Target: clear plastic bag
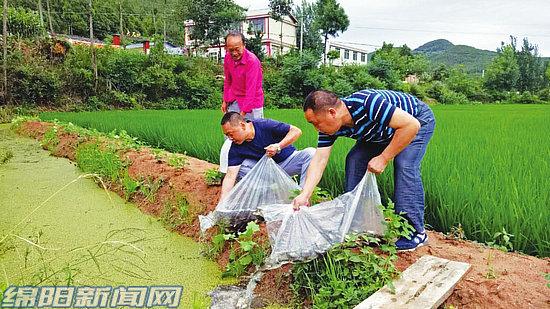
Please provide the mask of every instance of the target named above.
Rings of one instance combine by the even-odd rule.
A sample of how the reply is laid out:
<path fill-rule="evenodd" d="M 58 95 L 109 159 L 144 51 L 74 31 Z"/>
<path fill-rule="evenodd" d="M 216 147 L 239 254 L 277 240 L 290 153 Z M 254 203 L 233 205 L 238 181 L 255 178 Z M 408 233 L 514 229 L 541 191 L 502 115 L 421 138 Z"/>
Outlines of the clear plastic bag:
<path fill-rule="evenodd" d="M 379 235 L 384 232 L 383 217 L 382 212 L 378 207 L 381 203 L 375 176 L 371 173 L 367 173 L 353 191 L 344 194 L 331 201 L 324 202 L 310 207 L 303 206 L 297 211 L 293 210 L 292 204 L 273 204 L 260 206 L 259 210 L 266 221 L 272 249 L 271 255 L 265 264 L 274 265 L 289 261 L 306 260 L 311 259 L 328 250 L 331 246 L 344 240 L 345 235 L 351 232 L 365 232 Z"/>
<path fill-rule="evenodd" d="M 301 189 L 280 166 L 271 157 L 263 156 L 257 163 L 235 186 L 226 197 L 225 199 L 219 202 L 214 211 L 205 216 L 199 216 L 200 227 L 202 232 L 213 226 L 221 219 L 226 219 L 232 224 L 249 221 L 255 218 L 255 213 L 259 206 L 270 204 L 288 204 L 291 200 L 293 190 Z"/>

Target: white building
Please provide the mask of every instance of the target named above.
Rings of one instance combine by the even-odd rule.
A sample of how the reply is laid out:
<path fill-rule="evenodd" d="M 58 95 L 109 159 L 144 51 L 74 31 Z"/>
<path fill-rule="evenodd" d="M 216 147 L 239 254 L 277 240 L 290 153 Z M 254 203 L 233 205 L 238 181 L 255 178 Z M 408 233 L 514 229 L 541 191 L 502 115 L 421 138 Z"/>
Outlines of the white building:
<path fill-rule="evenodd" d="M 271 17 L 269 9 L 263 10 L 257 10 L 248 12 L 245 18 L 245 20 L 234 25 L 234 29 L 242 32 L 246 38 L 254 37 L 254 34 L 248 34 L 249 27 L 262 32 L 262 43 L 264 52 L 269 57 L 281 52 L 281 32 L 282 34 L 282 52 L 285 53 L 296 47 L 296 38 L 297 20 L 293 15 L 284 16 L 282 22 L 277 21 Z M 194 41 L 190 39 L 190 34 L 194 24 L 191 20 L 185 23 L 185 47 L 192 51 L 194 47 Z M 213 58 L 217 58 L 219 51 L 219 45 L 211 45 L 206 50 L 206 55 Z M 225 45 L 222 45 L 221 52 L 222 60 L 225 55 Z M 222 44 L 223 44 L 223 38 L 221 38 Z"/>
<path fill-rule="evenodd" d="M 330 63 L 335 66 L 342 66 L 346 64 L 359 64 L 366 65 L 368 61 L 368 55 L 369 51 L 364 49 L 359 48 L 350 46 L 342 43 L 331 41 L 329 40 L 327 43 L 327 51 L 335 50 L 339 52 L 340 56 L 339 58 L 332 60 L 326 60 L 331 61 Z"/>

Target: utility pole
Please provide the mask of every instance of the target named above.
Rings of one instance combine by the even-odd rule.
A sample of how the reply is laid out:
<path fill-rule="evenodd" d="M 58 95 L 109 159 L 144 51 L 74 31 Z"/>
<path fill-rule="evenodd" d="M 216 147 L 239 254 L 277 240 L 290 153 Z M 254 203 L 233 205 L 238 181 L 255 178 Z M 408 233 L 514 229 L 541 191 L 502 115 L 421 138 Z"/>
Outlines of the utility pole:
<path fill-rule="evenodd" d="M 8 4 L 7 0 L 4 0 L 3 5 L 3 76 L 3 98 L 4 104 L 8 104 L 8 97 L 7 76 L 7 37 L 8 33 L 7 24 L 7 18 Z"/>
<path fill-rule="evenodd" d="M 119 3 L 119 34 L 121 45 L 123 45 L 122 40 L 123 42 L 123 22 L 122 5 L 122 1 L 124 0 L 121 0 Z"/>
<path fill-rule="evenodd" d="M 166 42 L 166 10 L 167 2 L 166 0 L 164 1 L 163 18 L 163 42 Z"/>
<path fill-rule="evenodd" d="M 303 41 L 304 23 L 304 6 L 302 6 L 301 15 L 300 35 L 300 55 L 302 54 L 303 48 Z M 305 2 L 304 0 L 303 3 Z"/>
<path fill-rule="evenodd" d="M 97 66 L 96 59 L 94 42 L 93 27 L 93 9 L 92 0 L 89 0 L 89 29 L 90 33 L 91 49 L 91 58 L 94 75 L 94 89 L 97 93 L 98 77 Z"/>
<path fill-rule="evenodd" d="M 47 10 L 48 19 L 50 31 L 50 33 L 52 36 L 56 36 L 55 35 L 53 28 L 51 15 L 50 4 L 49 0 L 46 0 Z"/>
<path fill-rule="evenodd" d="M 38 0 L 38 7 L 40 20 L 40 24 L 44 35 L 45 31 L 46 33 L 44 22 L 42 3 L 41 0 Z"/>

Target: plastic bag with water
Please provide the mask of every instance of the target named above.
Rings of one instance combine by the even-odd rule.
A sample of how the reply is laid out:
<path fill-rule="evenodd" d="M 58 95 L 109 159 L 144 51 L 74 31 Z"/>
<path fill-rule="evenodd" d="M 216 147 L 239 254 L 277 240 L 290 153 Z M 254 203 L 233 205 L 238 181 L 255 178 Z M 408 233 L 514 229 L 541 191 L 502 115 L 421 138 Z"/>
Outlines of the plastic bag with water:
<path fill-rule="evenodd" d="M 260 212 L 266 221 L 272 249 L 271 255 L 265 263 L 274 265 L 289 261 L 309 260 L 327 251 L 333 245 L 343 241 L 346 234 L 353 232 L 364 232 L 379 235 L 384 233 L 383 216 L 379 207 L 381 201 L 374 174 L 368 172 L 353 191 L 344 194 L 331 201 L 324 202 L 310 207 L 302 206 L 299 210 L 295 211 L 290 203 L 263 205 L 259 207 Z"/>
<path fill-rule="evenodd" d="M 301 189 L 282 168 L 270 157 L 264 156 L 257 163 L 235 186 L 229 193 L 224 200 L 219 202 L 214 211 L 205 216 L 199 216 L 200 227 L 203 232 L 214 225 L 222 219 L 228 220 L 229 224 L 233 224 L 250 221 L 256 218 L 255 213 L 260 206 L 270 204 L 288 204 L 291 200 L 293 190 Z"/>

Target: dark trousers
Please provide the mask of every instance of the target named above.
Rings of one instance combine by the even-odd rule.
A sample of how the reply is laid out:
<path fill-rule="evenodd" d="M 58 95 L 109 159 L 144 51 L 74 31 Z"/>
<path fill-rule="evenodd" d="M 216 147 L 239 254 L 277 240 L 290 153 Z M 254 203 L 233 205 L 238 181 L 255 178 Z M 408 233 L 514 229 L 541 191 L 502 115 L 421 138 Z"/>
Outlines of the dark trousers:
<path fill-rule="evenodd" d="M 419 120 L 421 127 L 413 141 L 401 152 L 394 159 L 394 197 L 395 209 L 397 213 L 406 212 L 405 216 L 411 225 L 419 232 L 424 232 L 424 217 L 425 201 L 424 190 L 421 175 L 421 162 L 424 156 L 429 142 L 433 134 L 435 126 L 435 118 L 431 109 L 424 102 L 419 102 L 419 114 L 415 117 Z M 361 180 L 367 171 L 368 162 L 373 158 L 381 154 L 388 144 L 375 143 L 358 141 L 350 151 L 347 156 L 346 161 L 346 177 L 345 188 L 346 192 L 352 191 Z"/>

